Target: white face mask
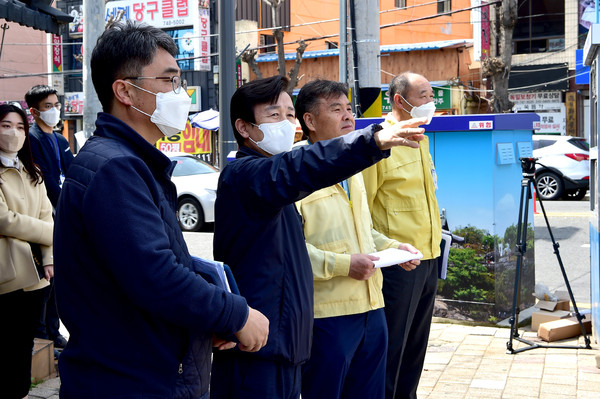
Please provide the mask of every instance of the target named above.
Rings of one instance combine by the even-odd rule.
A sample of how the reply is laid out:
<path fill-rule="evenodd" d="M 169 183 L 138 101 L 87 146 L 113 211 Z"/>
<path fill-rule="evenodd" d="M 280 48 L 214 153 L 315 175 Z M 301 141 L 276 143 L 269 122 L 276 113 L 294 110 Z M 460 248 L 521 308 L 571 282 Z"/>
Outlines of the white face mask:
<path fill-rule="evenodd" d="M 21 132 L 14 128 L 0 132 L 0 151 L 8 158 L 16 158 L 18 152 L 22 147 L 25 140 L 25 136 L 24 132 Z"/>
<path fill-rule="evenodd" d="M 410 112 L 411 117 L 416 118 L 421 118 L 426 117 L 428 121 L 424 124 L 429 124 L 431 121 L 436 109 L 434 101 L 431 101 L 425 104 L 419 105 L 421 106 L 416 107 L 409 103 L 405 98 L 401 96 L 405 102 L 409 104 L 412 108 Z"/>
<path fill-rule="evenodd" d="M 273 123 L 264 123 L 259 125 L 253 124 L 252 125 L 257 126 L 263 133 L 264 137 L 259 143 L 251 139 L 249 139 L 264 151 L 272 155 L 275 155 L 284 152 L 290 151 L 293 145 L 294 141 L 296 126 L 288 120 L 286 119 L 282 121 Z"/>
<path fill-rule="evenodd" d="M 150 117 L 151 122 L 155 124 L 166 137 L 172 136 L 180 132 L 185 129 L 187 123 L 189 111 L 191 106 L 191 99 L 183 88 L 178 94 L 172 91 L 155 93 L 142 88 L 132 83 L 126 82 L 141 90 L 147 92 L 156 96 L 156 108 L 152 115 L 150 115 L 132 106 L 136 110 L 141 113 Z"/>
<path fill-rule="evenodd" d="M 50 109 L 45 111 L 37 111 L 40 112 L 39 118 L 48 126 L 51 127 L 55 127 L 58 123 L 60 119 L 60 110 L 58 110 L 58 109 L 54 107 Z"/>

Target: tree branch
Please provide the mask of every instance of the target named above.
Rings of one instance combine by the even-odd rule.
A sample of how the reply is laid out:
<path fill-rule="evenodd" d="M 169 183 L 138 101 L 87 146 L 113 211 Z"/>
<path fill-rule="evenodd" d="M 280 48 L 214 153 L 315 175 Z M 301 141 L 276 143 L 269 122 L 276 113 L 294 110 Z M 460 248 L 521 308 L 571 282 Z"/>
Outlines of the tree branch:
<path fill-rule="evenodd" d="M 298 77 L 298 73 L 302 62 L 302 57 L 308 45 L 308 44 L 301 40 L 300 43 L 296 50 L 296 59 L 294 64 L 292 68 L 288 74 L 290 81 L 288 85 L 287 92 L 291 94 L 293 90 L 297 85 L 300 80 Z"/>
<path fill-rule="evenodd" d="M 256 61 L 255 62 L 255 57 L 257 53 L 257 50 L 247 50 L 241 55 L 241 59 L 242 61 L 247 63 L 254 74 L 260 79 L 264 78 L 263 77 L 262 73 L 258 67 Z"/>

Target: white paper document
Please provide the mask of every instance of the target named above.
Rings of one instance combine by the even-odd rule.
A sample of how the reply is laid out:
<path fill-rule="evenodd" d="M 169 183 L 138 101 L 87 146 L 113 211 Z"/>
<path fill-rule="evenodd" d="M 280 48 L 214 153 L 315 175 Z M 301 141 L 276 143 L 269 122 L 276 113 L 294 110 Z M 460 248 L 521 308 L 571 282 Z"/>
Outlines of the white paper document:
<path fill-rule="evenodd" d="M 379 257 L 379 260 L 373 261 L 376 268 L 385 267 L 389 266 L 396 265 L 410 261 L 410 260 L 421 259 L 424 255 L 419 251 L 416 255 L 410 252 L 405 250 L 394 248 L 389 248 L 382 251 L 369 254 L 373 256 Z"/>

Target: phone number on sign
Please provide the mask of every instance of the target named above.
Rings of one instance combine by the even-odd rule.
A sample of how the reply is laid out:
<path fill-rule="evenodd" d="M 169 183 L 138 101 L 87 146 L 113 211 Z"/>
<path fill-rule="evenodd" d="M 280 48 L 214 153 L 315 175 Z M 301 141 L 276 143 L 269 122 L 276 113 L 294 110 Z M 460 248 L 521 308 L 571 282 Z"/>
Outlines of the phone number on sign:
<path fill-rule="evenodd" d="M 167 20 L 163 21 L 164 26 L 178 26 L 185 25 L 185 19 L 176 19 L 174 20 Z"/>

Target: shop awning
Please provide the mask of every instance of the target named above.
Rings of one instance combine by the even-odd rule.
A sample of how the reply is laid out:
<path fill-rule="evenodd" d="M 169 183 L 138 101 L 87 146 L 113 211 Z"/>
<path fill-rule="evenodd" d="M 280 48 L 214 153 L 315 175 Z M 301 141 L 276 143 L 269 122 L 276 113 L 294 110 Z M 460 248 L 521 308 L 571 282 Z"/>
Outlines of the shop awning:
<path fill-rule="evenodd" d="M 568 63 L 558 63 L 556 64 L 524 65 L 512 66 L 509 78 L 509 91 L 556 91 L 564 91 L 568 90 Z"/>

